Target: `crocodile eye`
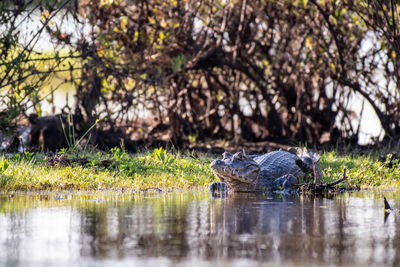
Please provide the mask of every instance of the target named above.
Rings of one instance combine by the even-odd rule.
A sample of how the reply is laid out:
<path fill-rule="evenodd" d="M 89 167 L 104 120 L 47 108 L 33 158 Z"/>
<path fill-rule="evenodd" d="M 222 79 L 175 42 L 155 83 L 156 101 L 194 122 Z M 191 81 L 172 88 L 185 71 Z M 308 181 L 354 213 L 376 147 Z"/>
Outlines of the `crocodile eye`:
<path fill-rule="evenodd" d="M 239 152 L 235 153 L 234 157 L 239 160 L 245 160 L 245 157 L 243 153 L 242 152 Z"/>
<path fill-rule="evenodd" d="M 222 154 L 224 160 L 225 159 L 233 157 L 232 156 L 232 154 L 228 152 L 225 152 Z"/>

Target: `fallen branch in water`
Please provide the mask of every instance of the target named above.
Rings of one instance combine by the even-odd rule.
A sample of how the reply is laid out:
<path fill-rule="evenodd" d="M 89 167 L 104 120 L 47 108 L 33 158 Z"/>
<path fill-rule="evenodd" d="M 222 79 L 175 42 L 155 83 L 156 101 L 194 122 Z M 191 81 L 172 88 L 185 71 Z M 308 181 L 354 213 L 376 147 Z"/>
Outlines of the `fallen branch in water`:
<path fill-rule="evenodd" d="M 342 178 L 339 179 L 335 181 L 329 183 L 319 184 L 315 185 L 318 187 L 326 188 L 330 188 L 346 180 L 347 176 L 346 177 L 346 172 L 347 170 L 345 166 L 343 170 Z"/>

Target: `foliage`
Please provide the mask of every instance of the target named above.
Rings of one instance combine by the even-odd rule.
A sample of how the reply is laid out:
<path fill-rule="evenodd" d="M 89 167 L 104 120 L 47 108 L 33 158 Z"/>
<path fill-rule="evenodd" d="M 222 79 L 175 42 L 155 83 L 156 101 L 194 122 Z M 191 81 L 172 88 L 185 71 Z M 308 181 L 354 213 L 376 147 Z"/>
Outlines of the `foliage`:
<path fill-rule="evenodd" d="M 6 171 L 9 166 L 9 162 L 6 160 L 2 160 L 0 164 L 0 171 L 2 174 L 5 170 Z"/>
<path fill-rule="evenodd" d="M 269 1 L 162 1 L 150 0 L 134 2 L 94 0 L 72 1 L 39 1 L 37 8 L 41 14 L 41 25 L 26 45 L 22 44 L 16 18 L 32 14 L 36 9 L 21 1 L 14 5 L 0 4 L 0 20 L 6 26 L 1 29 L 0 50 L 0 70 L 5 74 L 0 80 L 0 87 L 5 93 L 0 98 L 6 109 L 0 122 L 0 127 L 3 131 L 22 113 L 34 106 L 39 114 L 44 97 L 40 90 L 43 83 L 58 73 L 69 73 L 67 81 L 76 91 L 76 105 L 68 108 L 76 116 L 79 128 L 86 132 L 100 117 L 103 126 L 131 126 L 146 115 L 159 124 L 152 129 L 141 129 L 149 139 L 157 137 L 157 129 L 164 131 L 175 145 L 184 146 L 191 142 L 190 137 L 196 136 L 196 142 L 214 139 L 259 141 L 288 139 L 315 144 L 346 139 L 356 143 L 360 133 L 360 118 L 364 114 L 355 112 L 352 99 L 357 96 L 372 107 L 379 119 L 388 142 L 400 134 L 399 56 L 398 29 L 399 8 L 395 0 L 351 1 L 289 1 L 285 0 Z M 45 30 L 50 36 L 56 51 L 51 58 L 34 52 L 35 44 Z M 66 31 L 60 26 L 73 20 L 75 32 Z M 61 48 L 68 48 L 69 54 L 65 56 L 60 55 Z M 76 64 L 71 64 L 71 59 L 76 59 Z"/>
<path fill-rule="evenodd" d="M 25 157 L 27 160 L 27 161 L 31 161 L 33 158 L 35 154 L 34 152 L 24 151 L 24 153 L 23 153 Z"/>
<path fill-rule="evenodd" d="M 238 137 L 251 141 L 288 138 L 312 144 L 321 143 L 327 140 L 350 139 L 355 143 L 359 135 L 359 124 L 354 123 L 355 119 L 363 115 L 354 112 L 350 98 L 358 96 L 371 105 L 378 116 L 388 138 L 397 135 L 398 115 L 398 89 L 393 89 L 393 82 L 397 79 L 391 69 L 393 58 L 391 40 L 398 40 L 392 34 L 380 36 L 380 32 L 395 24 L 387 20 L 385 16 L 397 20 L 397 8 L 388 13 L 389 5 L 379 0 L 365 2 L 343 1 L 209 1 L 205 3 L 197 1 L 183 1 L 163 2 L 150 0 L 131 5 L 118 1 L 82 1 L 79 8 L 96 28 L 90 33 L 97 38 L 84 46 L 91 51 L 90 68 L 83 70 L 82 81 L 87 87 L 78 87 L 78 97 L 90 104 L 81 106 L 77 111 L 93 119 L 96 115 L 90 113 L 94 106 L 115 101 L 121 103 L 123 108 L 113 111 L 109 109 L 100 110 L 104 117 L 125 119 L 128 125 L 129 111 L 143 106 L 152 111 L 160 126 L 166 124 L 174 144 L 180 145 L 189 144 L 188 136 L 196 136 L 200 142 L 210 138 L 234 139 Z M 378 81 L 377 69 L 385 74 L 388 83 L 383 87 Z M 382 23 L 374 24 L 374 19 L 379 19 Z M 98 97 L 89 101 L 89 95 Z M 387 53 L 391 58 L 382 57 Z"/>
<path fill-rule="evenodd" d="M 172 168 L 172 164 L 175 162 L 175 158 L 167 153 L 167 151 L 161 147 L 159 148 L 154 150 L 153 152 L 153 156 L 161 163 L 165 170 L 166 169 L 170 169 Z"/>
<path fill-rule="evenodd" d="M 61 83 L 57 84 L 46 92 L 43 91 L 44 85 L 50 81 L 58 74 L 68 72 L 71 76 L 74 69 L 71 65 L 65 67 L 69 59 L 76 57 L 72 53 L 65 55 L 54 46 L 56 50 L 51 54 L 43 53 L 39 50 L 35 49 L 44 32 L 50 32 L 60 27 L 54 21 L 56 16 L 58 16 L 73 0 L 61 1 L 48 0 L 44 1 L 10 1 L 2 1 L 0 4 L 0 24 L 2 25 L 0 29 L 0 71 L 2 74 L 0 78 L 0 103 L 1 107 L 0 116 L 0 131 L 9 133 L 14 130 L 19 119 L 29 110 L 35 110 L 40 116 L 41 112 L 41 102 L 50 95 L 69 79 L 63 79 Z M 34 25 L 39 22 L 37 28 L 29 27 L 28 31 L 24 31 L 21 25 Z M 43 12 L 40 18 L 34 15 L 39 11 Z M 32 23 L 32 17 L 37 17 L 36 23 Z"/>

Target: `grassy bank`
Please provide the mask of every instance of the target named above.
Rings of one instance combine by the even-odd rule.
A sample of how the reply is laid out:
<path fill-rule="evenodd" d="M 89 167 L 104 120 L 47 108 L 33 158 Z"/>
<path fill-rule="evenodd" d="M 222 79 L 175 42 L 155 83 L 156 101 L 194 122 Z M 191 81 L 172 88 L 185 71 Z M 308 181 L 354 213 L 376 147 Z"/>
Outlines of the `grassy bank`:
<path fill-rule="evenodd" d="M 162 149 L 153 150 L 134 155 L 129 154 L 119 149 L 114 149 L 107 153 L 92 151 L 64 151 L 54 157 L 47 157 L 43 154 L 7 155 L 0 156 L 0 191 L 35 190 L 99 190 L 104 189 L 143 190 L 149 188 L 172 189 L 206 189 L 211 182 L 217 179 L 209 169 L 209 164 L 213 158 L 209 156 L 200 156 L 186 152 L 168 152 Z M 348 170 L 348 180 L 341 185 L 347 187 L 351 186 L 390 188 L 400 188 L 400 168 L 399 160 L 394 158 L 390 154 L 382 159 L 377 153 L 364 155 L 351 155 L 341 156 L 334 152 L 324 152 L 321 157 L 321 163 L 324 173 L 324 182 L 332 181 L 340 178 L 342 174 L 344 165 Z"/>
<path fill-rule="evenodd" d="M 215 179 L 208 166 L 212 158 L 204 157 L 196 158 L 188 154 L 176 153 L 167 153 L 163 148 L 136 155 L 131 155 L 119 149 L 115 149 L 107 153 L 103 153 L 92 151 L 70 152 L 59 154 L 55 157 L 50 158 L 41 154 L 15 155 L 11 157 L 1 156 L 0 161 L 0 190 L 4 191 L 17 190 L 90 190 L 113 189 L 141 190 L 149 188 L 160 188 L 165 189 L 180 188 L 185 189 L 204 188 Z"/>

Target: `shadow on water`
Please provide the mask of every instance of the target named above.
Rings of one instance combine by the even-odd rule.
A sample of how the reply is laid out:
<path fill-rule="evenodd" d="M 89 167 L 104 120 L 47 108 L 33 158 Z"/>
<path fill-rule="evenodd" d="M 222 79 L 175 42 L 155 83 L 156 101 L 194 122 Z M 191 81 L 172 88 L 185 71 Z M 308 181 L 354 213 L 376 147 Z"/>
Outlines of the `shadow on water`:
<path fill-rule="evenodd" d="M 191 265 L 198 266 L 213 263 L 229 265 L 238 261 L 248 263 L 265 263 L 299 265 L 400 265 L 400 254 L 395 252 L 400 249 L 400 233 L 396 215 L 389 216 L 386 222 L 382 220 L 384 213 L 382 194 L 375 192 L 344 194 L 333 199 L 303 198 L 295 196 L 265 195 L 237 195 L 224 198 L 210 198 L 207 193 L 181 193 L 133 195 L 112 193 L 105 193 L 94 195 L 77 194 L 23 195 L 12 197 L 0 194 L 0 266 L 27 266 L 41 264 L 68 266 L 78 262 L 97 266 L 100 260 L 114 264 L 141 263 L 168 265 Z M 385 193 L 392 202 L 400 203 L 399 194 L 393 193 L 389 195 Z"/>

